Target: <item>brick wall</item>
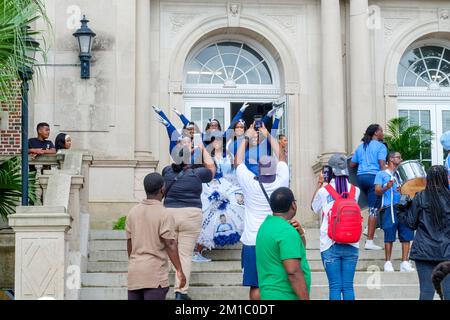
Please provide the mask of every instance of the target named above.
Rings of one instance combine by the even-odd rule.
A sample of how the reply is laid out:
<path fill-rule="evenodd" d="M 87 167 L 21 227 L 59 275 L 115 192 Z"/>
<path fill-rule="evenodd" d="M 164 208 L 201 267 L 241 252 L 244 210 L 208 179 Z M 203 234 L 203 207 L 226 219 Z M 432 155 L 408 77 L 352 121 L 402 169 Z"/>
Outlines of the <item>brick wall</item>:
<path fill-rule="evenodd" d="M 4 111 L 8 112 L 7 126 L 5 130 L 0 130 L 0 155 L 7 155 L 20 154 L 21 150 L 21 99 L 20 95 L 16 95 L 13 100 L 9 105 L 3 104 L 0 105 L 0 111 Z"/>

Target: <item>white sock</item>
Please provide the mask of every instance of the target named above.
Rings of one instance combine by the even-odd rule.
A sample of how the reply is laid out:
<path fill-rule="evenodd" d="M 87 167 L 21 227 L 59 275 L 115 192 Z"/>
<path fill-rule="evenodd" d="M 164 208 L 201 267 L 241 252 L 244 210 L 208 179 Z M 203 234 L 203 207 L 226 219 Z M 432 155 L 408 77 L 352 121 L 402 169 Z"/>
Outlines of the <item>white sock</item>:
<path fill-rule="evenodd" d="M 371 240 L 367 239 L 366 242 L 366 244 L 373 244 L 373 240 Z"/>

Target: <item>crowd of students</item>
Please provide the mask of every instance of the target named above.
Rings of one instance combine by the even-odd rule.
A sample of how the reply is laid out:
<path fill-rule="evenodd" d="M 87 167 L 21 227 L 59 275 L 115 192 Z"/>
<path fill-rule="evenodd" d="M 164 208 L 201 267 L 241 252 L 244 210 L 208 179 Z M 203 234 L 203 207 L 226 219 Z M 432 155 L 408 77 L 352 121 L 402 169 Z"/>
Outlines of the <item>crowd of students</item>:
<path fill-rule="evenodd" d="M 166 127 L 169 138 L 169 148 L 173 163 L 162 170 L 162 175 L 153 172 L 143 180 L 147 198 L 129 212 L 126 223 L 129 259 L 129 299 L 165 298 L 168 290 L 169 258 L 176 271 L 175 300 L 191 300 L 188 292 L 192 262 L 209 262 L 202 254 L 202 250 L 242 242 L 243 285 L 249 287 L 249 299 L 309 299 L 311 288 L 311 274 L 306 255 L 306 231 L 295 218 L 297 204 L 293 193 L 289 188 L 289 170 L 285 159 L 288 155 L 286 136 L 277 136 L 278 125 L 283 109 L 276 106 L 260 122 L 256 120 L 248 126 L 241 118 L 249 104 L 245 102 L 224 133 L 218 119 L 211 119 L 203 132 L 175 108 L 184 128 L 179 132 L 160 108 L 154 107 L 160 122 Z M 401 162 L 401 154 L 394 150 L 388 151 L 383 142 L 383 128 L 375 124 L 368 127 L 350 162 L 351 167 L 357 167 L 357 187 L 350 183 L 346 154 L 334 154 L 328 162 L 329 176 L 319 175 L 317 188 L 311 203 L 312 210 L 320 216 L 320 249 L 323 265 L 328 279 L 330 299 L 355 299 L 353 281 L 359 254 L 359 237 L 350 242 L 337 241 L 329 231 L 332 217 L 330 213 L 342 199 L 350 200 L 360 213 L 357 203 L 361 192 L 367 193 L 369 210 L 367 238 L 363 247 L 367 250 L 381 250 L 373 242 L 378 220 L 384 232 L 385 254 L 384 272 L 394 271 L 391 261 L 393 243 L 398 237 L 402 245 L 401 273 L 416 271 L 408 260 L 414 260 L 419 277 L 421 299 L 429 299 L 435 293 L 430 273 L 441 262 L 450 260 L 450 198 L 448 169 L 443 166 L 433 166 L 429 169 L 426 188 L 409 201 L 401 201 L 399 183 L 395 176 L 396 169 Z M 443 297 L 450 297 L 449 277 L 442 281 Z M 270 133 L 265 126 L 273 116 L 275 119 Z"/>

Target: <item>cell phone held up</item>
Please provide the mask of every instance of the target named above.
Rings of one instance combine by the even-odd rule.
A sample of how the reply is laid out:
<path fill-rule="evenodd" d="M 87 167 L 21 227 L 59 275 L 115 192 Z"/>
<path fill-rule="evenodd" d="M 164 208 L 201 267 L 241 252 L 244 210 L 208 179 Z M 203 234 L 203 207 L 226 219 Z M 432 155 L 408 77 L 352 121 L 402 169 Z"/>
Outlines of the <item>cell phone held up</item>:
<path fill-rule="evenodd" d="M 255 131 L 259 131 L 259 130 L 262 126 L 262 116 L 260 115 L 255 115 L 254 118 L 254 123 L 255 123 L 254 127 Z"/>
<path fill-rule="evenodd" d="M 203 142 L 202 143 L 202 138 L 200 133 L 195 133 L 193 139 L 194 148 L 195 147 L 200 147 Z"/>
<path fill-rule="evenodd" d="M 331 167 L 326 165 L 322 169 L 322 173 L 324 180 L 325 183 L 330 183 L 330 182 L 332 179 L 332 169 Z"/>

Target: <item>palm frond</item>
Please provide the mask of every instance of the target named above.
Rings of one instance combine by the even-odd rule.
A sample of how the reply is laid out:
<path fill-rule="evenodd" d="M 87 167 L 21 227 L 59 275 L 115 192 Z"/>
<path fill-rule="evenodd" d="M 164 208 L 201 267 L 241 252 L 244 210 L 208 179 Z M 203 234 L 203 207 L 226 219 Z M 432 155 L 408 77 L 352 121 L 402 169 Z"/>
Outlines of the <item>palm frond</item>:
<path fill-rule="evenodd" d="M 15 212 L 15 207 L 20 203 L 22 183 L 21 174 L 21 162 L 18 155 L 0 163 L 0 216 L 5 217 L 10 214 Z M 29 177 L 29 188 L 28 195 L 29 201 L 36 202 L 36 172 L 30 172 Z"/>
<path fill-rule="evenodd" d="M 385 141 L 388 145 L 389 150 L 401 152 L 403 160 L 420 160 L 422 154 L 431 149 L 431 140 L 433 136 L 433 131 L 426 129 L 419 125 L 408 125 L 408 118 L 404 117 L 400 117 L 398 118 L 394 118 L 389 121 L 387 125 L 387 133 L 385 136 Z"/>
<path fill-rule="evenodd" d="M 26 27 L 38 19 L 43 19 L 49 30 L 51 30 L 51 25 L 47 16 L 45 10 L 42 0 L 0 0 L 0 101 L 9 104 L 15 100 L 17 96 L 17 87 L 15 84 L 19 78 L 19 70 L 25 66 L 30 68 L 34 65 L 35 61 L 27 57 L 25 53 L 28 48 L 29 44 L 24 41 L 26 35 L 34 36 L 38 41 L 43 32 L 39 31 L 26 31 Z M 38 48 L 45 61 L 47 52 L 44 41 L 44 46 Z"/>

